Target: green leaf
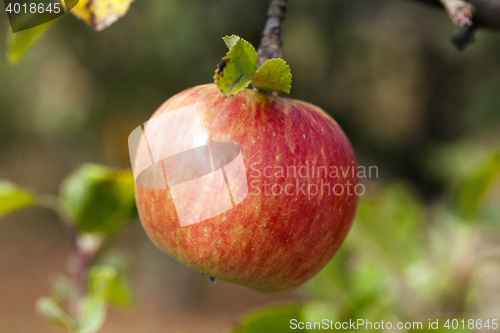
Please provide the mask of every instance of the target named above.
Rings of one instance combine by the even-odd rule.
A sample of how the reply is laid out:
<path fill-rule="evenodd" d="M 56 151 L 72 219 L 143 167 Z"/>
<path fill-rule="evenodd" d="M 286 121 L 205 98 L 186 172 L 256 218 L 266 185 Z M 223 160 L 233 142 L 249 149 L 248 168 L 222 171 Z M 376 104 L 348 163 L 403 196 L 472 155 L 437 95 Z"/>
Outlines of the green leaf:
<path fill-rule="evenodd" d="M 224 37 L 225 44 L 231 49 L 222 60 L 217 69 L 214 78 L 216 84 L 224 96 L 230 96 L 235 94 L 248 86 L 257 69 L 257 54 L 255 49 L 251 44 L 235 35 Z"/>
<path fill-rule="evenodd" d="M 106 255 L 100 262 L 101 265 L 110 266 L 116 271 L 116 277 L 111 281 L 107 295 L 107 301 L 114 304 L 118 305 L 123 306 L 130 304 L 133 300 L 132 289 L 126 277 L 126 273 L 127 265 L 126 258 L 118 255 Z"/>
<path fill-rule="evenodd" d="M 289 67 L 286 62 L 282 59 L 270 59 L 265 62 L 257 71 L 255 75 L 251 80 L 251 84 L 260 91 L 264 92 L 281 91 L 289 94 L 291 89 L 292 75 Z"/>
<path fill-rule="evenodd" d="M 10 63 L 14 65 L 19 63 L 31 47 L 44 35 L 48 28 L 52 25 L 54 21 L 51 21 L 44 24 L 39 25 L 30 29 L 29 29 L 15 33 L 9 30 L 6 41 L 6 53 L 7 59 Z"/>
<path fill-rule="evenodd" d="M 9 182 L 5 181 L 0 181 L 0 217 L 17 210 L 25 208 L 33 205 L 35 200 L 33 194 L 25 190 L 21 189 L 13 184 Z"/>
<path fill-rule="evenodd" d="M 227 36 L 223 38 L 224 41 L 229 50 L 231 50 L 234 46 L 239 39 L 240 41 L 240 37 L 235 35 L 230 35 L 232 36 Z"/>
<path fill-rule="evenodd" d="M 123 273 L 123 267 L 115 266 L 111 264 L 101 264 L 91 268 L 88 280 L 88 284 L 89 296 L 83 301 L 81 315 L 81 319 L 78 325 L 78 333 L 93 333 L 99 331 L 105 323 L 107 306 L 108 302 L 123 305 L 128 304 L 131 300 L 131 290 L 127 282 Z M 114 264 L 121 265 L 118 262 Z"/>
<path fill-rule="evenodd" d="M 118 305 L 123 306 L 127 305 L 131 303 L 133 299 L 132 290 L 128 281 L 125 276 L 122 272 L 118 272 L 116 277 L 111 284 L 107 294 L 107 298 L 108 302 Z"/>
<path fill-rule="evenodd" d="M 500 176 L 500 151 L 496 151 L 480 166 L 476 172 L 464 180 L 462 182 L 455 195 L 454 204 L 459 214 L 463 217 L 467 219 L 474 217 L 478 212 L 489 191 Z"/>
<path fill-rule="evenodd" d="M 76 327 L 74 320 L 67 314 L 55 300 L 49 297 L 42 297 L 37 300 L 35 307 L 37 312 L 43 317 L 51 323 L 56 326 L 64 328 L 70 331 L 74 331 Z"/>
<path fill-rule="evenodd" d="M 100 31 L 111 25 L 126 14 L 133 0 L 80 0 L 73 10 L 70 11 L 78 18 L 82 20 L 95 29 L 95 30 Z"/>
<path fill-rule="evenodd" d="M 82 308 L 81 319 L 78 325 L 77 333 L 94 333 L 99 331 L 102 327 L 105 321 L 106 317 L 106 305 L 105 300 L 95 297 L 88 297 L 83 303 Z"/>
<path fill-rule="evenodd" d="M 61 188 L 61 197 L 63 205 L 66 209 L 70 217 L 75 220 L 81 231 L 86 232 L 92 232 L 111 233 L 115 231 L 126 221 L 137 216 L 134 194 L 134 179 L 131 171 L 117 171 L 107 167 L 92 164 L 88 164 L 83 166 L 65 180 Z"/>
<path fill-rule="evenodd" d="M 103 326 L 106 317 L 107 297 L 110 287 L 117 276 L 117 272 L 114 267 L 106 265 L 92 267 L 89 277 L 89 296 L 84 300 L 81 308 L 82 310 L 79 323 L 78 324 L 78 333 L 93 333 L 99 331 Z"/>
<path fill-rule="evenodd" d="M 286 305 L 258 311 L 250 314 L 244 319 L 241 322 L 237 327 L 230 331 L 232 333 L 256 333 L 271 332 L 275 333 L 290 332 L 305 332 L 305 330 L 299 329 L 291 329 L 291 321 L 295 318 L 298 322 L 302 321 L 304 307 L 298 305 Z"/>

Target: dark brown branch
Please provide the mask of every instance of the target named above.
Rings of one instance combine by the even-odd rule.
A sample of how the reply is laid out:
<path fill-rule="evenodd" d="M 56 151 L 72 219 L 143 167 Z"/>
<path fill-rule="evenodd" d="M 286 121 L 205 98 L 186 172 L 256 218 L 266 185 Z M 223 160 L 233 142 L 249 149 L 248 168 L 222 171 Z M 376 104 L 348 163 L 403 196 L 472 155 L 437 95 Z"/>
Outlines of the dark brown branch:
<path fill-rule="evenodd" d="M 476 24 L 471 26 L 458 28 L 458 29 L 454 34 L 452 37 L 452 41 L 453 43 L 457 48 L 458 49 L 462 51 L 463 50 L 470 44 L 474 41 L 474 32 L 475 32 L 477 28 Z"/>
<path fill-rule="evenodd" d="M 451 39 L 458 49 L 462 50 L 474 40 L 474 33 L 479 28 L 487 28 L 496 30 L 500 30 L 500 0 L 412 0 L 422 3 L 440 7 L 445 9 L 455 24 L 460 26 Z"/>
<path fill-rule="evenodd" d="M 267 18 L 265 26 L 257 53 L 258 57 L 258 68 L 266 61 L 270 59 L 282 57 L 281 50 L 282 41 L 281 38 L 281 34 L 282 30 L 281 25 L 285 17 L 287 8 L 287 0 L 271 0 L 271 2 L 267 14 Z"/>
<path fill-rule="evenodd" d="M 500 4 L 498 0 L 412 0 L 421 3 L 442 7 L 445 7 L 455 23 L 456 21 L 460 26 L 460 22 L 464 22 L 460 16 L 464 15 L 466 19 L 472 18 L 472 23 L 476 26 L 500 30 Z M 471 5 L 475 9 L 472 17 L 469 9 Z"/>

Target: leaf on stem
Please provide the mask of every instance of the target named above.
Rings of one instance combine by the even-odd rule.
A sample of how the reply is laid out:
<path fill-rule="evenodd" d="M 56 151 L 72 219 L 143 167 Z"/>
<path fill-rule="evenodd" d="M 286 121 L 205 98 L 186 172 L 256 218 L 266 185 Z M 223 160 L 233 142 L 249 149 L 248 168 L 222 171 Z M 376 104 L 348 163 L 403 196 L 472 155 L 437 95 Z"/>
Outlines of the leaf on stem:
<path fill-rule="evenodd" d="M 251 83 L 254 87 L 260 91 L 265 92 L 281 91 L 289 94 L 291 89 L 292 76 L 289 65 L 282 59 L 276 59 L 278 58 L 268 60 L 258 69 L 254 77 L 252 78 Z"/>
<path fill-rule="evenodd" d="M 127 305 L 131 300 L 131 289 L 126 280 L 123 271 L 120 267 L 109 264 L 101 264 L 92 268 L 89 275 L 88 282 L 88 286 L 89 294 L 87 298 L 83 300 L 81 318 L 78 324 L 78 333 L 94 333 L 100 330 L 105 322 L 107 305 L 109 303 L 113 303 L 121 305 Z"/>
<path fill-rule="evenodd" d="M 74 319 L 70 317 L 54 299 L 49 297 L 43 297 L 38 299 L 35 306 L 36 310 L 41 316 L 47 320 L 52 324 L 59 327 L 64 328 L 72 332 L 76 329 L 76 325 Z"/>
<path fill-rule="evenodd" d="M 111 267 L 116 271 L 116 276 L 110 284 L 107 295 L 107 301 L 116 305 L 124 306 L 131 303 L 133 299 L 132 289 L 126 277 L 127 262 L 126 258 L 118 255 L 108 255 L 100 260 L 100 265 L 103 265 Z"/>
<path fill-rule="evenodd" d="M 118 171 L 108 167 L 91 164 L 88 164 L 83 166 L 67 178 L 62 185 L 61 190 L 61 200 L 69 216 L 75 220 L 81 232 L 97 232 L 110 234 L 116 231 L 124 222 L 137 216 L 134 194 L 134 179 L 131 171 Z"/>
<path fill-rule="evenodd" d="M 9 182 L 0 180 L 0 217 L 1 217 L 10 213 L 17 210 L 32 206 L 34 203 L 35 199 L 33 194 L 27 191 L 20 188 Z"/>
<path fill-rule="evenodd" d="M 78 18 L 82 20 L 92 27 L 97 31 L 100 31 L 108 27 L 126 14 L 133 0 L 80 0 L 73 10 L 71 12 Z"/>
<path fill-rule="evenodd" d="M 105 322 L 107 297 L 110 286 L 117 277 L 116 269 L 111 266 L 103 265 L 105 266 L 97 266 L 92 268 L 89 275 L 89 294 L 87 298 L 83 300 L 82 311 L 78 325 L 78 333 L 93 333 L 99 331 Z"/>
<path fill-rule="evenodd" d="M 235 35 L 223 37 L 223 39 L 229 51 L 217 68 L 214 77 L 215 83 L 223 95 L 227 97 L 234 95 L 247 87 L 250 83 L 258 90 L 265 93 L 280 91 L 289 93 L 291 89 L 292 74 L 290 68 L 284 60 L 278 58 L 267 60 L 261 67 L 257 69 L 257 53 L 254 47 L 249 43 L 243 39 Z"/>
<path fill-rule="evenodd" d="M 249 85 L 252 78 L 255 74 L 257 69 L 257 54 L 255 48 L 248 42 L 238 36 L 232 35 L 223 38 L 226 44 L 230 50 L 218 66 L 215 73 L 214 79 L 217 86 L 223 94 L 227 97 L 235 94 Z"/>

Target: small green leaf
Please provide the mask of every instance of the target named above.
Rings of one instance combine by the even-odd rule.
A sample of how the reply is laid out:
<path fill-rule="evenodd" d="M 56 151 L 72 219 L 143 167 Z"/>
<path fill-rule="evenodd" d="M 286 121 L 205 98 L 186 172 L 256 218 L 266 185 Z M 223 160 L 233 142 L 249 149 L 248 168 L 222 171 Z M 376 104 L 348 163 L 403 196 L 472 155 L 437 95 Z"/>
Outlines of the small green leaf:
<path fill-rule="evenodd" d="M 217 69 L 214 78 L 217 86 L 226 97 L 235 94 L 248 86 L 257 69 L 257 54 L 255 48 L 248 42 L 234 35 L 224 38 L 225 43 L 231 49 L 222 60 Z"/>
<path fill-rule="evenodd" d="M 132 290 L 129 283 L 126 278 L 123 272 L 118 272 L 117 276 L 113 281 L 110 286 L 107 294 L 107 298 L 108 302 L 118 305 L 123 306 L 127 305 L 131 303 L 133 299 Z"/>
<path fill-rule="evenodd" d="M 98 298 L 92 297 L 88 297 L 84 302 L 82 306 L 82 310 L 81 319 L 79 323 L 77 333 L 94 333 L 99 331 L 102 327 L 105 321 L 106 315 L 106 306 L 105 301 Z"/>
<path fill-rule="evenodd" d="M 108 290 L 107 297 L 107 301 L 114 304 L 118 305 L 123 306 L 130 304 L 133 300 L 132 289 L 126 277 L 126 273 L 127 265 L 126 258 L 118 255 L 108 255 L 100 260 L 100 265 L 111 266 L 116 272 L 116 276 L 111 282 Z"/>
<path fill-rule="evenodd" d="M 0 181 L 0 217 L 17 210 L 25 208 L 34 205 L 34 198 L 33 194 L 18 187 L 9 182 L 5 181 Z"/>
<path fill-rule="evenodd" d="M 10 63 L 14 65 L 19 63 L 25 55 L 28 50 L 44 35 L 48 28 L 52 25 L 54 21 L 51 21 L 26 30 L 15 33 L 9 31 L 6 39 L 7 49 L 6 53 L 7 59 Z"/>
<path fill-rule="evenodd" d="M 482 164 L 476 172 L 462 182 L 455 195 L 454 204 L 459 214 L 466 219 L 471 218 L 477 214 L 480 207 L 489 191 L 500 176 L 500 151 L 496 151 Z"/>
<path fill-rule="evenodd" d="M 287 306 L 280 306 L 255 312 L 247 316 L 237 327 L 230 331 L 230 333 L 254 333 L 271 332 L 275 333 L 290 332 L 305 332 L 305 330 L 297 328 L 293 329 L 294 318 L 298 322 L 302 321 L 303 313 L 303 307 L 299 305 L 289 305 Z"/>
<path fill-rule="evenodd" d="M 37 300 L 35 307 L 37 312 L 43 317 L 51 323 L 56 326 L 64 328 L 70 331 L 74 331 L 76 327 L 74 320 L 67 314 L 55 300 L 49 297 L 42 297 Z"/>
<path fill-rule="evenodd" d="M 137 216 L 134 194 L 134 179 L 131 171 L 117 171 L 107 167 L 92 164 L 88 164 L 83 166 L 65 180 L 61 188 L 61 196 L 63 205 L 66 209 L 70 217 L 75 220 L 81 231 L 86 232 L 92 232 L 111 233 L 115 231 L 126 221 Z"/>
<path fill-rule="evenodd" d="M 107 302 L 107 297 L 110 287 L 117 276 L 117 272 L 114 267 L 106 265 L 92 267 L 89 277 L 89 296 L 84 300 L 81 308 L 82 310 L 79 323 L 78 321 L 78 333 L 94 333 L 100 330 L 105 322 Z"/>
<path fill-rule="evenodd" d="M 126 14 L 133 0 L 80 0 L 71 13 L 88 24 L 96 30 L 100 31 L 111 25 Z"/>
<path fill-rule="evenodd" d="M 270 59 L 265 62 L 257 71 L 255 75 L 251 80 L 251 84 L 260 91 L 264 92 L 281 91 L 286 93 L 290 93 L 291 88 L 292 76 L 290 68 L 287 64 L 283 59 Z"/>

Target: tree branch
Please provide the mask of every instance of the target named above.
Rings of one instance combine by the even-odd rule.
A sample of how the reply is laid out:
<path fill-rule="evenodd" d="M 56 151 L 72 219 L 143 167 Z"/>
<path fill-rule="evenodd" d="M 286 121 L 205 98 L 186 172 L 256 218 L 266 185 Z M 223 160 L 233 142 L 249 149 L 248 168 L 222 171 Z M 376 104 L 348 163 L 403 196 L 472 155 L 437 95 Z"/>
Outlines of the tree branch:
<path fill-rule="evenodd" d="M 267 14 L 267 18 L 265 26 L 257 53 L 258 57 L 258 68 L 266 61 L 270 59 L 282 57 L 281 50 L 282 41 L 281 36 L 282 29 L 281 26 L 283 20 L 284 20 L 287 8 L 287 0 L 271 0 L 271 2 Z"/>
<path fill-rule="evenodd" d="M 468 2 L 463 0 L 440 0 L 440 1 L 446 10 L 448 14 L 454 23 L 455 24 L 461 27 L 467 27 L 472 26 L 473 22 L 472 20 L 476 12 L 475 6 Z"/>
<path fill-rule="evenodd" d="M 481 27 L 500 30 L 500 2 L 497 0 L 412 0 L 422 3 L 440 7 L 445 9 L 452 20 L 459 27 L 452 37 L 452 41 L 459 50 L 463 50 L 468 45 L 474 41 L 474 35 L 477 29 Z"/>
<path fill-rule="evenodd" d="M 479 27 L 483 27 L 498 30 L 500 30 L 500 4 L 498 0 L 412 0 L 417 2 L 429 5 L 441 7 L 441 8 L 445 7 L 454 22 L 458 22 L 458 26 L 463 20 L 461 16 L 465 17 L 465 21 L 473 19 L 473 24 Z M 471 5 L 473 9 L 473 13 L 471 15 L 470 11 Z"/>
<path fill-rule="evenodd" d="M 473 24 L 473 25 L 466 27 L 461 27 L 453 34 L 452 39 L 451 39 L 453 43 L 458 49 L 462 51 L 463 50 L 470 44 L 474 41 L 474 33 L 478 27 L 476 26 L 478 25 Z"/>

